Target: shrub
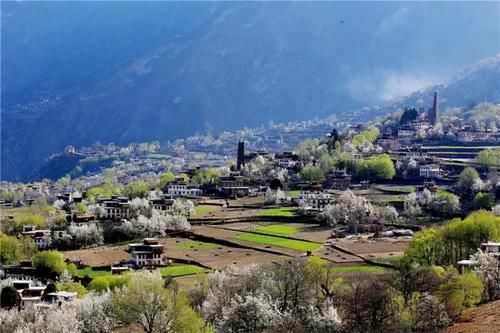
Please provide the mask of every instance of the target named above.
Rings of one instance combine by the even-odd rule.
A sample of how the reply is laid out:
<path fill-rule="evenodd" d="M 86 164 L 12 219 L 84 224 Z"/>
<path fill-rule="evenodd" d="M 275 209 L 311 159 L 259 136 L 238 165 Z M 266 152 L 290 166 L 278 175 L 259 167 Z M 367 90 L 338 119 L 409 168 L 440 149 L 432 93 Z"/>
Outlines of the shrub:
<path fill-rule="evenodd" d="M 493 195 L 491 193 L 485 192 L 481 192 L 477 193 L 473 200 L 473 205 L 474 209 L 486 209 L 490 210 L 493 207 L 495 199 Z"/>
<path fill-rule="evenodd" d="M 325 178 L 323 172 L 321 168 L 316 166 L 306 166 L 300 171 L 299 175 L 302 180 L 307 181 L 316 182 L 320 182 L 324 180 Z"/>
<path fill-rule="evenodd" d="M 20 305 L 21 301 L 21 297 L 17 290 L 14 287 L 10 286 L 6 286 L 1 290 L 0 301 L 0 306 L 3 308 L 8 308 L 8 309 L 16 307 Z"/>
<path fill-rule="evenodd" d="M 33 261 L 33 265 L 37 270 L 40 275 L 44 277 L 51 278 L 58 276 L 63 273 L 66 268 L 63 255 L 57 251 L 45 251 L 39 253 L 34 256 Z"/>
<path fill-rule="evenodd" d="M 108 290 L 113 290 L 122 286 L 128 283 L 130 277 L 127 273 L 123 275 L 98 276 L 93 279 L 88 286 L 88 289 L 99 292 L 104 292 Z"/>
<path fill-rule="evenodd" d="M 357 161 L 355 168 L 355 174 L 358 178 L 367 180 L 384 179 L 391 179 L 396 175 L 394 164 L 391 159 L 389 155 L 385 154 L 380 155 L 372 156 L 371 157 Z"/>

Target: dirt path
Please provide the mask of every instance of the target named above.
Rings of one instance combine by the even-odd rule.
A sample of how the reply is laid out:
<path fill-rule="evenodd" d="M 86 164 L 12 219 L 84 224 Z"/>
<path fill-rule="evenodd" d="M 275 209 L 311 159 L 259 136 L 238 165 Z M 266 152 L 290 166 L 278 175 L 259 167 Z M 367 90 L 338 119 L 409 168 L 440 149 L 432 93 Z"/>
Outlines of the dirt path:
<path fill-rule="evenodd" d="M 467 322 L 459 322 L 448 328 L 443 333 L 496 333 L 500 332 L 500 300 L 494 302 L 483 305 L 471 311 L 471 313 L 467 314 Z"/>

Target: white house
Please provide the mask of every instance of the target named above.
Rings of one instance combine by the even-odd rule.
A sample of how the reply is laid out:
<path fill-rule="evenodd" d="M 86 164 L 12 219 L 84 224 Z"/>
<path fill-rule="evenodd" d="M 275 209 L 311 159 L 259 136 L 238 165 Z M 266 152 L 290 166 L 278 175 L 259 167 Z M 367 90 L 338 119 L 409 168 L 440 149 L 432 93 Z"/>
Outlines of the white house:
<path fill-rule="evenodd" d="M 111 198 L 103 199 L 99 199 L 97 204 L 102 207 L 104 214 L 99 218 L 109 219 L 113 219 L 111 220 L 117 219 L 128 218 L 130 213 L 129 208 L 129 203 L 127 197 L 122 197 L 114 196 Z"/>
<path fill-rule="evenodd" d="M 50 247 L 52 243 L 51 232 L 52 231 L 48 229 L 40 230 L 36 230 L 36 226 L 30 225 L 25 225 L 24 227 L 23 225 L 23 230 L 22 235 L 27 236 L 32 238 L 34 242 L 38 249 L 46 249 Z"/>
<path fill-rule="evenodd" d="M 146 266 L 155 265 L 159 265 L 163 264 L 162 255 L 164 251 L 164 246 L 159 243 L 158 239 L 152 238 L 145 238 L 142 243 L 135 243 L 129 244 L 129 251 L 131 255 L 131 258 L 134 264 L 139 267 Z"/>
<path fill-rule="evenodd" d="M 301 191 L 299 197 L 299 202 L 301 202 L 303 206 L 302 208 L 307 211 L 308 210 L 323 211 L 326 205 L 331 204 L 332 200 L 331 194 L 327 192 L 313 191 Z"/>
<path fill-rule="evenodd" d="M 442 171 L 440 167 L 439 163 L 431 162 L 433 163 L 426 163 L 420 164 L 420 177 L 429 178 L 441 178 L 442 176 Z"/>
<path fill-rule="evenodd" d="M 167 190 L 168 195 L 173 196 L 171 197 L 188 196 L 201 196 L 202 194 L 202 190 L 200 189 L 189 186 L 185 181 L 181 180 L 177 180 L 172 182 L 168 185 Z"/>
<path fill-rule="evenodd" d="M 494 253 L 500 255 L 500 242 L 494 242 L 488 241 L 490 242 L 482 243 L 481 246 L 483 247 L 485 252 L 490 253 Z"/>

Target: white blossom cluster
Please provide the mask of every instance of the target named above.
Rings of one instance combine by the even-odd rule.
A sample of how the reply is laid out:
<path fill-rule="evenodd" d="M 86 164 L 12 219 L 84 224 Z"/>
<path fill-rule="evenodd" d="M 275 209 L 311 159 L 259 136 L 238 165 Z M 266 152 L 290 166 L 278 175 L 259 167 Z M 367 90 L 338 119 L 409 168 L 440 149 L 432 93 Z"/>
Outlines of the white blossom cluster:
<path fill-rule="evenodd" d="M 339 329 L 341 321 L 334 307 L 315 298 L 314 294 L 308 286 L 300 285 L 301 272 L 296 272 L 298 278 L 290 276 L 289 271 L 271 270 L 255 265 L 251 265 L 243 268 L 230 267 L 224 271 L 211 274 L 207 282 L 208 289 L 199 310 L 208 322 L 213 323 L 218 332 L 250 331 L 255 332 L 288 332 L 301 326 L 306 332 L 335 332 Z M 298 289 L 292 300 L 285 289 L 295 283 Z M 296 267 L 290 267 L 293 271 Z"/>
<path fill-rule="evenodd" d="M 55 305 L 50 305 L 43 307 L 39 307 L 29 306 L 23 309 L 0 310 L 0 325 L 2 332 L 23 333 L 92 333 L 111 332 L 116 325 L 114 317 L 112 313 L 112 307 L 109 293 L 99 294 L 89 294 L 85 298 L 65 303 L 61 306 Z"/>

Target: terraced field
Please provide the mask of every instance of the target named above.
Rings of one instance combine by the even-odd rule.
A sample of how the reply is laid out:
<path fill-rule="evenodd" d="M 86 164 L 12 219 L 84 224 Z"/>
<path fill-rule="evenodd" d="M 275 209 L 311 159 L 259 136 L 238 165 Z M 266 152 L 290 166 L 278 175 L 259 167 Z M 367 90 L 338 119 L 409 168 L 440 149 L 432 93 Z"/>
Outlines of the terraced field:
<path fill-rule="evenodd" d="M 185 264 L 187 265 L 178 265 L 163 267 L 159 269 L 160 273 L 161 273 L 162 277 L 170 276 L 172 277 L 176 277 L 190 275 L 205 273 L 209 272 L 210 270 L 199 266 L 190 264 Z"/>
<path fill-rule="evenodd" d="M 253 233 L 246 232 L 244 233 L 240 233 L 235 236 L 236 239 L 247 241 L 260 244 L 269 245 L 292 249 L 300 251 L 312 251 L 319 248 L 323 245 L 319 243 L 289 239 L 282 237 Z"/>

